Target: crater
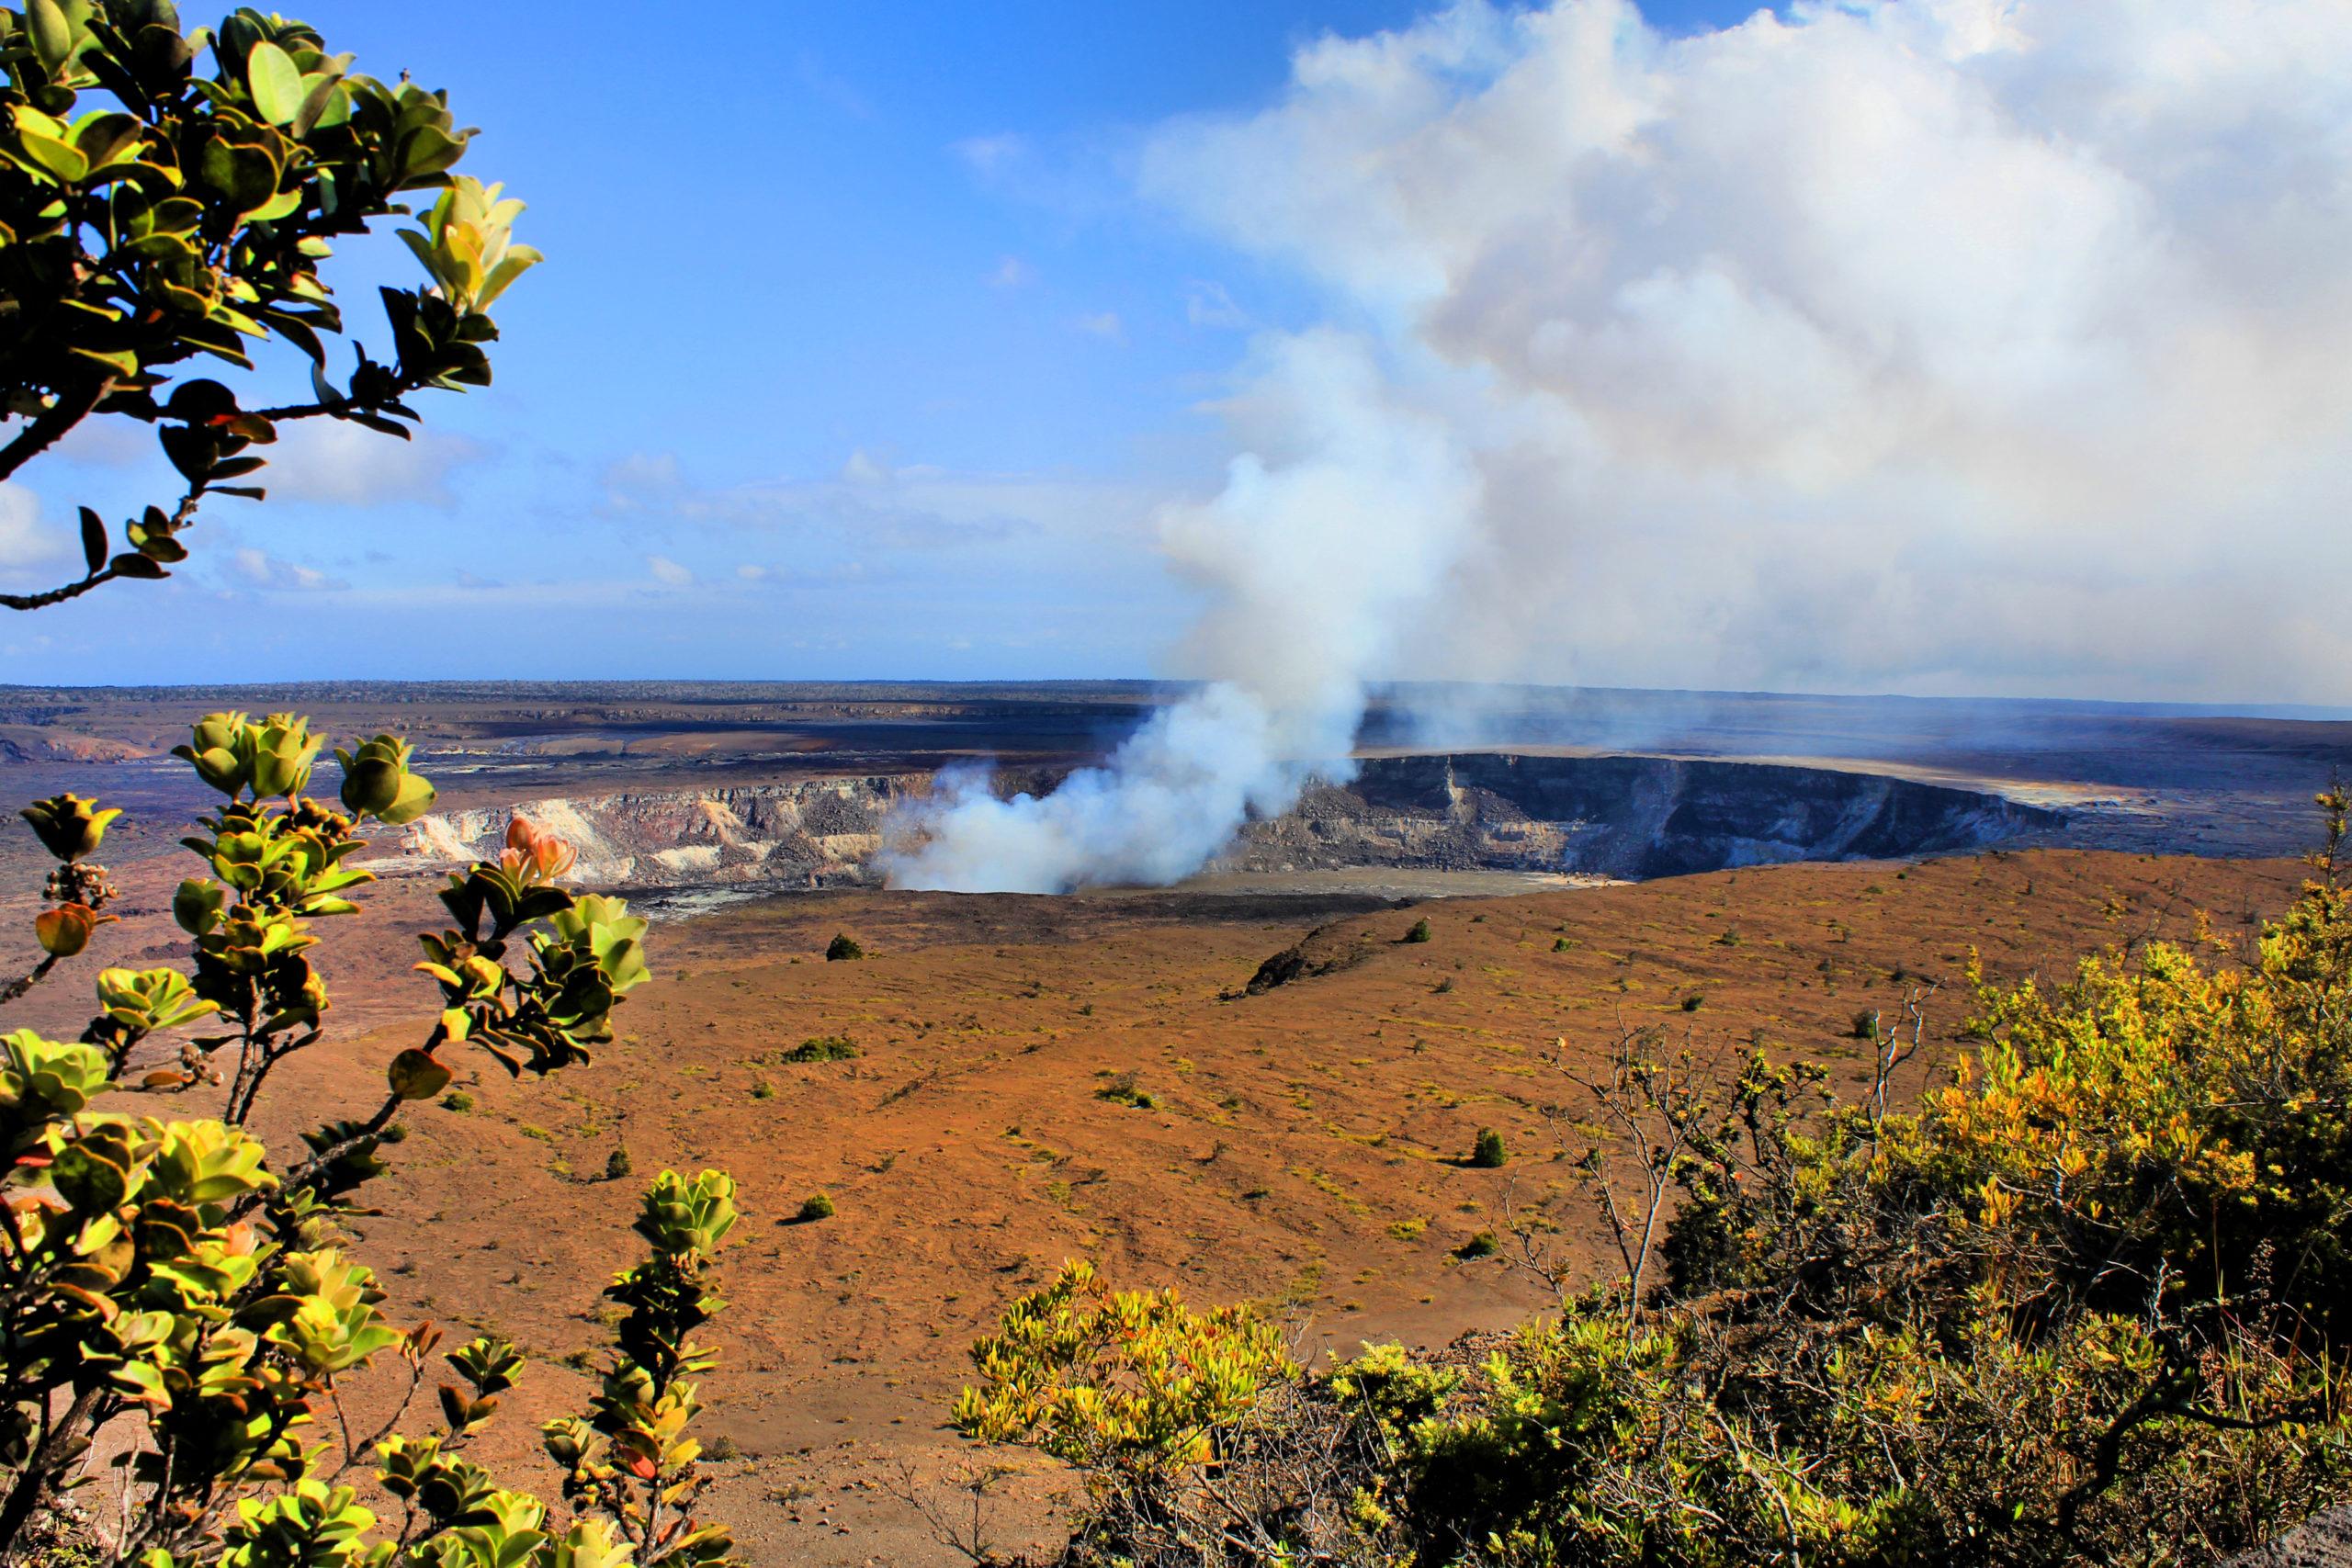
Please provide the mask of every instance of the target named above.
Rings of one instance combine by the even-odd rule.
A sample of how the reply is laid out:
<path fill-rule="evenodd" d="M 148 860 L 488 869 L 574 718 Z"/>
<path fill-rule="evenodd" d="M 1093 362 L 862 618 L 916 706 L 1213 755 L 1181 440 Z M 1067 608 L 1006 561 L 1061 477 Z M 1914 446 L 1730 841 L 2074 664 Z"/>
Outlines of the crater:
<path fill-rule="evenodd" d="M 2064 827 L 2064 814 L 1994 793 L 1839 769 L 1637 755 L 1574 756 L 1474 752 L 1365 759 L 1351 780 L 1313 784 L 1290 813 L 1248 824 L 1210 871 L 1263 873 L 1379 868 L 1564 873 L 1640 879 L 1782 862 L 1907 858 L 1975 850 Z M 515 808 L 565 836 L 580 852 L 580 874 L 589 885 L 644 889 L 824 887 L 876 884 L 893 812 L 930 793 L 928 773 L 819 779 L 722 788 L 551 797 L 427 817 L 410 827 L 402 848 L 412 856 L 455 863 L 493 853 Z M 1060 770 L 1001 774 L 999 791 L 1051 789 Z"/>

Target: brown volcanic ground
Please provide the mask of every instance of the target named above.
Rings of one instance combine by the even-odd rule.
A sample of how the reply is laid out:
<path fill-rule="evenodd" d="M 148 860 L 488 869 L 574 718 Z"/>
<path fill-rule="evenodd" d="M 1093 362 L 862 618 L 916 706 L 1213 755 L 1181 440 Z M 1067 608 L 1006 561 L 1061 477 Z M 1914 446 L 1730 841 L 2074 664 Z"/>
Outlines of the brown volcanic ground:
<path fill-rule="evenodd" d="M 636 1249 L 627 1227 L 639 1183 L 596 1180 L 616 1144 L 628 1147 L 640 1178 L 665 1165 L 733 1170 L 748 1213 L 728 1257 L 706 1434 L 740 1449 L 711 1501 L 758 1563 L 953 1562 L 893 1492 L 902 1465 L 926 1488 L 976 1459 L 939 1427 L 970 1338 L 1066 1257 L 1091 1256 L 1119 1282 L 1180 1284 L 1196 1300 L 1261 1300 L 1318 1350 L 1390 1336 L 1431 1344 L 1539 1307 L 1541 1292 L 1498 1259 L 1461 1263 L 1453 1251 L 1512 1202 L 1553 1218 L 1564 1254 L 1597 1267 L 1599 1238 L 1555 1153 L 1547 1110 L 1580 1098 L 1549 1057 L 1590 1066 L 1625 1025 L 1660 1024 L 1720 1060 L 1758 1040 L 1860 1074 L 1855 1012 L 1898 1005 L 1908 976 L 1953 980 L 1972 945 L 1998 977 L 2063 974 L 2086 950 L 2191 931 L 2199 909 L 2232 941 L 2292 895 L 2296 864 L 2037 850 L 1923 863 L 1781 866 L 1600 888 L 1390 907 L 1364 898 L 1162 893 L 1041 897 L 842 893 L 775 898 L 656 930 L 657 980 L 623 1010 L 624 1037 L 589 1066 L 516 1085 L 481 1060 L 472 1113 L 423 1107 L 359 1230 L 397 1317 L 498 1325 L 536 1357 L 486 1452 L 551 1485 L 532 1438 L 538 1419 L 582 1404 L 588 1380 L 562 1359 L 602 1346 L 596 1290 Z M 400 871 L 331 936 L 343 1032 L 287 1069 L 264 1130 L 272 1137 L 372 1101 L 382 1062 L 416 1035 L 430 1003 L 407 932 L 434 921 L 430 878 Z M 166 862 L 126 870 L 128 922 L 107 932 L 111 961 L 167 952 Z M 1317 929 L 1308 956 L 1361 961 L 1251 998 L 1238 995 L 1261 962 Z M 1006 1485 L 1005 1530 L 1014 1542 L 1042 1533 L 1054 1479 L 1030 1465 Z M 86 960 L 4 1020 L 66 1028 L 86 995 Z M 776 1058 L 807 1037 L 847 1033 L 863 1054 L 847 1063 L 792 1066 Z M 1515 1157 L 1499 1172 L 1456 1164 L 1481 1125 L 1500 1128 Z M 1967 1005 L 1951 987 L 1930 1003 L 1934 1054 L 1951 1053 Z M 856 934 L 872 956 L 829 965 L 819 955 L 837 930 Z M 821 1224 L 790 1224 L 804 1196 L 825 1190 L 840 1212 Z M 1138 1110 L 1098 1092 L 1128 1073 L 1155 1105 Z M 1435 934 L 1425 946 L 1396 940 L 1425 916 Z"/>
<path fill-rule="evenodd" d="M 939 1426 L 971 1337 L 1068 1256 L 1093 1256 L 1116 1280 L 1267 1303 L 1317 1351 L 1389 1336 L 1432 1344 L 1540 1307 L 1541 1292 L 1498 1259 L 1462 1263 L 1453 1250 L 1511 1203 L 1554 1223 L 1562 1256 L 1597 1269 L 1600 1238 L 1557 1160 L 1548 1111 L 1583 1095 L 1560 1069 L 1589 1067 L 1627 1025 L 1661 1024 L 1719 1061 L 1760 1042 L 1859 1073 L 1855 1012 L 1898 1005 L 1910 976 L 1953 980 L 1971 945 L 1999 978 L 2063 973 L 2086 951 L 2190 930 L 2200 908 L 2233 941 L 2292 894 L 2293 862 L 2151 857 L 2117 849 L 2271 854 L 2304 840 L 2311 790 L 2352 756 L 2352 724 L 2090 709 L 1659 694 L 1531 697 L 1513 745 L 1809 760 L 2007 791 L 2072 813 L 2054 847 L 1904 865 L 1788 865 L 1601 888 L 1515 893 L 1516 874 L 1385 869 L 1210 878 L 1186 890 L 1049 898 L 839 892 L 770 898 L 655 929 L 657 980 L 621 1013 L 626 1036 L 587 1067 L 517 1085 L 478 1058 L 472 1113 L 424 1106 L 359 1231 L 397 1318 L 501 1327 L 536 1357 L 485 1454 L 548 1487 L 536 1424 L 585 1399 L 584 1355 L 605 1341 L 596 1291 L 637 1249 L 627 1226 L 643 1178 L 663 1166 L 723 1166 L 741 1179 L 747 1216 L 729 1256 L 707 1433 L 735 1445 L 712 1503 L 759 1563 L 954 1562 L 892 1489 L 904 1464 L 924 1489 L 978 1461 Z M 1034 687 L 352 684 L 223 694 L 0 690 L 0 775 L 17 800 L 67 787 L 131 807 L 107 843 L 125 894 L 95 953 L 0 1016 L 0 1026 L 78 1031 L 96 964 L 185 962 L 168 897 L 188 865 L 173 842 L 209 797 L 161 753 L 209 706 L 305 707 L 338 737 L 393 727 L 418 738 L 447 806 L 927 770 L 983 756 L 1045 774 L 1097 756 L 1163 694 L 1132 683 Z M 277 1147 L 322 1119 L 373 1108 L 384 1061 L 420 1034 L 431 1006 L 413 932 L 440 924 L 433 873 L 389 861 L 362 916 L 322 924 L 337 1001 L 333 1039 L 283 1069 L 261 1128 Z M 25 832 L 0 834 L 0 931 L 24 932 L 45 860 Z M 1004 1486 L 1007 1544 L 1043 1538 L 1056 1478 L 1030 1465 Z M 776 1058 L 807 1038 L 838 1033 L 858 1043 L 854 1061 L 796 1066 Z M 1516 1156 L 1501 1172 L 1456 1165 L 1481 1125 L 1501 1129 Z M 1244 997 L 1262 960 L 1296 946 L 1314 976 Z M 1934 1054 L 1954 1050 L 1966 1003 L 1951 987 L 1930 1003 Z M 836 930 L 856 934 L 874 956 L 857 964 L 820 961 Z M 840 1212 L 818 1224 L 789 1224 L 804 1197 L 825 1190 Z M 1405 910 L 1376 893 L 1513 894 L 1448 898 Z M 126 1100 L 142 1111 L 201 1115 L 209 1103 Z M 1149 1110 L 1099 1095 L 1130 1073 Z M 624 1143 L 639 1178 L 597 1179 Z M 356 1420 L 386 1397 L 382 1384 L 354 1390 Z M 1426 915 L 1431 943 L 1396 941 Z"/>

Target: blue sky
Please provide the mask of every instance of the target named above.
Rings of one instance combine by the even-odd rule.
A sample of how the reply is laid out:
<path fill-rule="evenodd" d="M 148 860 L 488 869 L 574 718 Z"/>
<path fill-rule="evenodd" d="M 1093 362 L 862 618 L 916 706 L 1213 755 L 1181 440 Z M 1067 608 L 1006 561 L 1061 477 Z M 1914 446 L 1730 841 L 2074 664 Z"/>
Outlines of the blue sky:
<path fill-rule="evenodd" d="M 480 137 L 464 167 L 530 202 L 520 236 L 550 257 L 502 302 L 494 389 L 420 399 L 427 432 L 413 447 L 314 421 L 276 448 L 266 506 L 216 502 L 179 576 L 0 624 L 0 681 L 206 682 L 251 677 L 1010 678 L 1248 674 L 1313 633 L 1316 682 L 1418 676 L 1689 687 L 2340 704 L 2352 699 L 2352 627 L 2297 585 L 2352 572 L 2352 536 L 2338 525 L 2352 434 L 2352 47 L 2332 0 L 2022 0 L 2000 6 L 1864 0 L 1783 8 L 1621 0 L 1313 0 L 725 7 L 317 0 L 303 9 L 364 70 L 441 85 Z M 144 431 L 93 429 L 0 490 L 0 582 L 29 588 L 70 573 L 75 503 L 123 517 L 171 488 Z M 389 236 L 351 247 L 332 281 L 379 346 L 372 285 L 415 265 Z"/>
<path fill-rule="evenodd" d="M 1219 245 L 1135 197 L 1130 176 L 1137 140 L 1172 117 L 1251 110 L 1281 92 L 1292 48 L 1328 30 L 1357 35 L 1410 21 L 1414 7 L 1389 0 L 1129 0 L 1120 5 L 815 5 L 708 10 L 608 0 L 566 6 L 313 0 L 300 13 L 367 71 L 447 86 L 461 119 L 483 130 L 465 165 L 532 203 L 520 234 L 551 258 L 504 301 L 493 389 L 421 400 L 430 434 L 413 454 L 348 442 L 287 457 L 266 507 L 215 502 L 183 574 L 0 626 L 6 680 L 122 682 L 255 676 L 989 677 L 1152 673 L 1192 608 L 1148 547 L 1148 509 L 1168 491 L 1212 487 L 1225 453 L 1198 404 L 1221 390 L 1252 329 L 1310 320 L 1320 307 L 1311 285 Z M 162 485 L 139 433 L 93 432 L 62 459 L 26 472 L 53 538 L 80 501 L 126 513 Z M 356 248 L 337 285 L 355 321 L 373 324 L 369 283 L 410 265 L 390 246 Z M 1651 13 L 1671 28 L 1733 17 L 1732 6 L 1680 6 Z"/>

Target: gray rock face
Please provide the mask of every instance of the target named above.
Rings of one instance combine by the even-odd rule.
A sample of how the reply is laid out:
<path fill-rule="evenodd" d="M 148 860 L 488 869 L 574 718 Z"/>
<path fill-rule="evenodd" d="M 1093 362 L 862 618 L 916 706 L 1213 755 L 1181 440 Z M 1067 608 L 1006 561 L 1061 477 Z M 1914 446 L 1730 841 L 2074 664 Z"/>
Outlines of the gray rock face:
<path fill-rule="evenodd" d="M 1313 786 L 1284 817 L 1247 825 L 1217 864 L 1222 870 L 1261 871 L 1365 867 L 1575 872 L 1639 878 L 1793 860 L 1888 858 L 1968 851 L 2062 822 L 2058 814 L 1988 794 L 1830 769 L 1633 756 L 1568 757 L 1476 753 L 1367 760 L 1351 783 Z M 406 831 L 406 853 L 452 864 L 494 853 L 516 810 L 575 845 L 585 885 L 645 889 L 842 886 L 875 881 L 894 811 L 930 792 L 927 774 L 892 774 L 728 788 L 533 799 L 505 809 L 452 811 L 422 818 Z M 998 789 L 1050 790 L 1056 774 L 1027 773 L 999 777 Z"/>
<path fill-rule="evenodd" d="M 2352 1568 L 2352 1507 L 2343 1507 L 2318 1516 L 2271 1542 L 2229 1559 L 2227 1568 Z"/>
<path fill-rule="evenodd" d="M 1989 794 L 1833 769 L 1634 756 L 1569 757 L 1475 753 L 1368 760 L 1352 784 L 1311 789 L 1291 814 L 1247 828 L 1223 863 L 1244 870 L 1364 865 L 1584 872 L 1640 878 L 1788 861 L 1900 857 L 1968 851 L 2063 822 L 2060 814 Z"/>
<path fill-rule="evenodd" d="M 453 863 L 496 855 L 510 819 L 518 813 L 558 834 L 579 852 L 579 880 L 590 886 L 650 888 L 760 886 L 810 886 L 854 885 L 867 880 L 889 813 L 910 789 L 920 794 L 928 782 L 919 776 L 875 776 L 696 791 L 628 793 L 594 797 L 550 797 L 523 801 L 507 809 L 476 809 L 427 815 L 410 826 L 401 847 L 411 856 Z"/>

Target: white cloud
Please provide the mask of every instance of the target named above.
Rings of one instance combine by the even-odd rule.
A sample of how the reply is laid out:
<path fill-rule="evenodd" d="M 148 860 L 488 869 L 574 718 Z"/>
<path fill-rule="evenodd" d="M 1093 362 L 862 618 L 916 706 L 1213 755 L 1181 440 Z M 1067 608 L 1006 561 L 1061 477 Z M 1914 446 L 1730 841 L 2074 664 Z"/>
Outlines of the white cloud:
<path fill-rule="evenodd" d="M 2352 39 L 2339 0 L 1881 0 L 1795 5 L 1723 31 L 1668 39 L 1621 0 L 1507 11 L 1471 0 L 1403 31 L 1303 48 L 1283 99 L 1260 115 L 1166 126 L 1144 151 L 1144 188 L 1249 254 L 1291 265 L 1330 292 L 1333 320 L 1384 372 L 1391 399 L 1440 420 L 1478 473 L 1482 496 L 1420 606 L 1398 672 L 1689 683 L 2344 699 L 2352 694 L 2352 625 L 2310 587 L 2352 571 L 2352 533 L 2338 525 L 2352 465 Z M 1317 446 L 1265 354 L 1276 381 L 1252 380 L 1229 407 L 1239 444 L 1272 459 Z M 1309 573 L 1299 597 L 1344 590 Z"/>
<path fill-rule="evenodd" d="M 250 481 L 268 487 L 272 500 L 298 500 L 324 504 L 366 507 L 406 503 L 448 506 L 455 502 L 448 477 L 458 466 L 482 458 L 485 449 L 469 438 L 421 429 L 406 441 L 333 419 L 313 419 L 281 425 L 279 441 L 253 454 L 266 457 L 269 465 Z"/>
<path fill-rule="evenodd" d="M 841 479 L 858 484 L 876 484 L 888 482 L 891 477 L 891 464 L 887 457 L 872 453 L 864 448 L 854 449 L 842 467 Z"/>
<path fill-rule="evenodd" d="M 1114 343 L 1125 344 L 1126 332 L 1122 319 L 1115 311 L 1106 311 L 1087 314 L 1079 318 L 1072 323 L 1079 332 Z"/>
<path fill-rule="evenodd" d="M 1026 157 L 1030 150 L 1028 140 L 1018 133 L 1004 132 L 969 137 L 952 144 L 951 151 L 975 171 L 984 175 L 992 175 Z"/>
<path fill-rule="evenodd" d="M 754 563 L 742 563 L 736 568 L 736 574 L 739 579 L 748 581 L 757 581 L 764 580 L 771 575 L 771 569 L 764 565 Z"/>
<path fill-rule="evenodd" d="M 1240 328 L 1249 325 L 1249 317 L 1236 303 L 1225 286 L 1213 281 L 1193 280 L 1186 285 L 1184 293 L 1187 321 L 1192 326 L 1222 329 Z"/>
<path fill-rule="evenodd" d="M 1166 493 L 1156 489 L 1063 476 L 955 472 L 926 465 L 898 465 L 861 448 L 852 454 L 834 479 L 706 486 L 686 476 L 673 455 L 632 455 L 612 464 L 604 474 L 603 512 L 617 518 L 787 535 L 802 548 L 899 550 L 926 553 L 1001 546 L 1014 540 L 1114 540 L 1129 547 L 1152 536 L 1151 517 Z"/>
<path fill-rule="evenodd" d="M 246 547 L 235 549 L 229 558 L 228 570 L 232 578 L 245 586 L 273 592 L 323 592 L 345 589 L 349 584 L 313 569 L 279 558 L 258 547 Z"/>
<path fill-rule="evenodd" d="M 1002 258 L 988 278 L 992 287 L 1004 289 L 1017 289 L 1035 283 L 1038 276 L 1035 267 L 1020 257 L 1009 255 Z"/>
<path fill-rule="evenodd" d="M 62 558 L 68 553 L 62 533 L 43 524 L 40 499 L 35 491 L 15 481 L 0 481 L 0 571 L 13 573 L 48 565 Z"/>
<path fill-rule="evenodd" d="M 692 584 L 695 579 L 692 570 L 675 560 L 661 555 L 649 555 L 645 558 L 649 571 L 657 581 L 669 587 L 684 587 Z"/>

